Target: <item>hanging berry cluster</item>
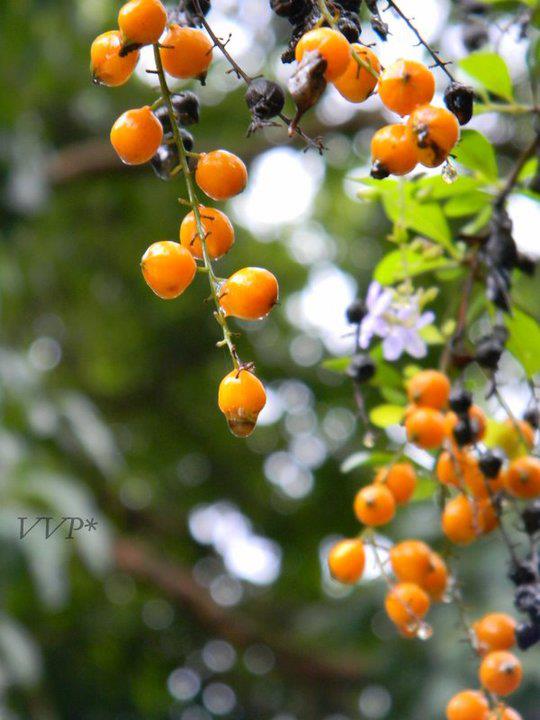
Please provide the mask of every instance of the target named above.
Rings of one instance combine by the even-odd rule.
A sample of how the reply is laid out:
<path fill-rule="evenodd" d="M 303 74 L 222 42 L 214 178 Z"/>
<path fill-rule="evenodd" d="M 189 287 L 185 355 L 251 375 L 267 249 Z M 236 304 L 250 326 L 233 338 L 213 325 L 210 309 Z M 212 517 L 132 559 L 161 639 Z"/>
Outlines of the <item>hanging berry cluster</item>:
<path fill-rule="evenodd" d="M 223 337 L 218 345 L 228 347 L 233 367 L 219 385 L 218 404 L 234 434 L 244 438 L 253 431 L 259 414 L 267 401 L 264 387 L 253 371 L 253 364 L 241 362 L 227 322 L 228 316 L 250 321 L 264 318 L 278 301 L 278 283 L 273 274 L 266 269 L 255 267 L 242 268 L 226 279 L 217 278 L 212 263 L 227 253 L 234 243 L 234 229 L 227 215 L 217 208 L 199 203 L 195 185 L 214 201 L 226 201 L 244 190 L 247 182 L 247 170 L 241 159 L 226 150 L 220 149 L 202 153 L 193 152 L 194 138 L 184 127 L 197 123 L 199 116 L 198 97 L 191 91 L 171 94 L 164 72 L 175 78 L 204 80 L 212 59 L 213 43 L 204 30 L 198 28 L 210 6 L 209 1 L 185 0 L 169 15 L 160 0 L 130 0 L 119 10 L 117 30 L 106 32 L 95 39 L 91 48 L 91 71 L 95 83 L 111 87 L 121 86 L 128 81 L 137 64 L 141 46 L 152 45 L 162 95 L 150 106 L 127 110 L 115 121 L 110 134 L 111 142 L 120 159 L 128 165 L 151 164 L 158 177 L 166 181 L 183 174 L 189 199 L 179 201 L 191 208 L 180 224 L 179 241 L 163 240 L 152 243 L 143 255 L 141 266 L 144 279 L 157 296 L 167 300 L 177 298 L 189 287 L 198 271 L 206 273 L 215 307 L 214 317 L 222 329 Z M 269 98 L 260 84 L 251 88 L 249 99 L 255 117 L 266 117 L 265 102 L 276 108 L 276 99 Z M 254 98 L 258 87 L 260 97 Z"/>

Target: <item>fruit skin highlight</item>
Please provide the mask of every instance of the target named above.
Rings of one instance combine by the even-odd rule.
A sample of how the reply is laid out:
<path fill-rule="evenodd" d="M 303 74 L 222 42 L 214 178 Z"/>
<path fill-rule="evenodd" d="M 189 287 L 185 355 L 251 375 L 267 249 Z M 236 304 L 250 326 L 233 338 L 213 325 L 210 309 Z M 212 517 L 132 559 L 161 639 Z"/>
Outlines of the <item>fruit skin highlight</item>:
<path fill-rule="evenodd" d="M 256 426 L 257 418 L 266 403 L 266 394 L 263 384 L 249 369 L 240 368 L 232 371 L 225 376 L 219 385 L 218 396 L 218 405 L 221 411 L 225 415 L 231 431 L 236 437 L 246 437 L 250 435 Z"/>

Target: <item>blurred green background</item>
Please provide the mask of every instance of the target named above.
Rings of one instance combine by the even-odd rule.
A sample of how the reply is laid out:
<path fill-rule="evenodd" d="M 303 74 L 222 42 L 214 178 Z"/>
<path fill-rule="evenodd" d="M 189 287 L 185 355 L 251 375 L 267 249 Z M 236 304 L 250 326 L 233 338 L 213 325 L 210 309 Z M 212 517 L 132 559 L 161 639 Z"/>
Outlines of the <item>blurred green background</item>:
<path fill-rule="evenodd" d="M 377 206 L 358 203 L 350 176 L 365 176 L 370 135 L 383 120 L 376 100 L 359 110 L 328 94 L 303 122 L 307 133 L 325 136 L 328 152 L 323 160 L 276 127 L 246 140 L 248 121 L 242 88 L 218 57 L 202 90 L 201 123 L 193 129 L 197 150 L 225 147 L 243 156 L 251 169 L 252 188 L 227 209 L 236 225 L 237 244 L 217 268 L 223 277 L 243 265 L 262 265 L 279 276 L 282 302 L 269 319 L 253 327 L 240 324 L 239 349 L 269 386 L 269 406 L 256 433 L 245 443 L 232 437 L 216 405 L 217 384 L 229 367 L 208 304 L 204 275 L 176 302 L 162 302 L 144 286 L 138 260 L 151 241 L 177 237 L 183 182 L 163 183 L 148 168 L 124 168 L 107 143 L 111 124 L 124 109 L 151 102 L 157 95 L 143 69 L 122 89 L 92 87 L 87 67 L 91 39 L 114 25 L 119 3 L 106 0 L 2 0 L 0 11 L 0 182 L 2 192 L 0 346 L 0 718 L 95 720 L 208 720 L 213 717 L 284 720 L 396 720 L 440 717 L 451 693 L 474 682 L 475 664 L 460 636 L 455 608 L 443 605 L 433 610 L 434 637 L 428 642 L 399 640 L 381 610 L 385 584 L 373 580 L 346 592 L 328 580 L 323 569 L 324 550 L 333 537 L 357 530 L 350 503 L 364 473 L 339 474 L 340 460 L 362 445 L 349 383 L 320 367 L 322 358 L 351 350 L 343 313 L 358 288 L 365 290 L 371 269 L 386 246 L 387 223 Z M 278 56 L 289 27 L 269 14 L 266 0 L 216 0 L 208 19 L 248 70 L 284 78 Z M 464 553 L 462 572 L 473 617 L 486 609 L 512 609 L 503 547 L 491 537 Z M 464 17 L 458 3 L 402 3 L 407 9 L 422 8 L 425 28 L 448 56 L 463 54 Z M 392 539 L 416 533 L 439 547 L 436 512 L 429 501 L 406 508 L 387 532 Z M 46 539 L 36 530 L 20 541 L 18 517 L 96 518 L 97 531 L 80 530 L 69 541 L 62 530 Z M 516 152 L 511 138 L 529 130 L 525 122 L 491 119 L 491 134 L 506 164 Z M 514 702 L 527 720 L 540 717 L 533 681 L 538 652 L 525 658 L 526 680 Z M 384 57 L 422 53 L 401 28 Z M 521 58 L 527 43 L 510 36 L 507 52 Z M 516 14 L 519 3 L 506 3 L 501 10 Z M 442 293 L 439 308 L 451 300 Z"/>

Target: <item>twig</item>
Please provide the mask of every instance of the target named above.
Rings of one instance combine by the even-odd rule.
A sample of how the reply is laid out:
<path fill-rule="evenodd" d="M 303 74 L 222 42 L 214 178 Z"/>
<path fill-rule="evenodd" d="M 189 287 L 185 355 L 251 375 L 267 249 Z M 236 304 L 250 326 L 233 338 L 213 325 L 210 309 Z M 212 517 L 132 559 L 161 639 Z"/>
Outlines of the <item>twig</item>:
<path fill-rule="evenodd" d="M 499 208 L 503 206 L 514 187 L 518 179 L 519 175 L 525 164 L 533 155 L 540 146 L 540 133 L 537 133 L 532 141 L 522 152 L 515 164 L 510 174 L 507 178 L 502 188 L 499 192 L 494 201 L 494 207 Z"/>

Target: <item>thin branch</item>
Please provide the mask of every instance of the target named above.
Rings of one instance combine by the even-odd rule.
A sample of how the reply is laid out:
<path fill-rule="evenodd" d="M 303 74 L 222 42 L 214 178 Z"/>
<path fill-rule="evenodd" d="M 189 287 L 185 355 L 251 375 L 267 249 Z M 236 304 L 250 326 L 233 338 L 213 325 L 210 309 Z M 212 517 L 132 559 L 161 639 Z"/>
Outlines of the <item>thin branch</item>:
<path fill-rule="evenodd" d="M 510 174 L 507 178 L 502 188 L 494 200 L 494 207 L 502 207 L 516 184 L 520 173 L 526 163 L 534 154 L 540 146 L 540 133 L 537 133 L 532 141 L 522 152 L 515 164 Z"/>

